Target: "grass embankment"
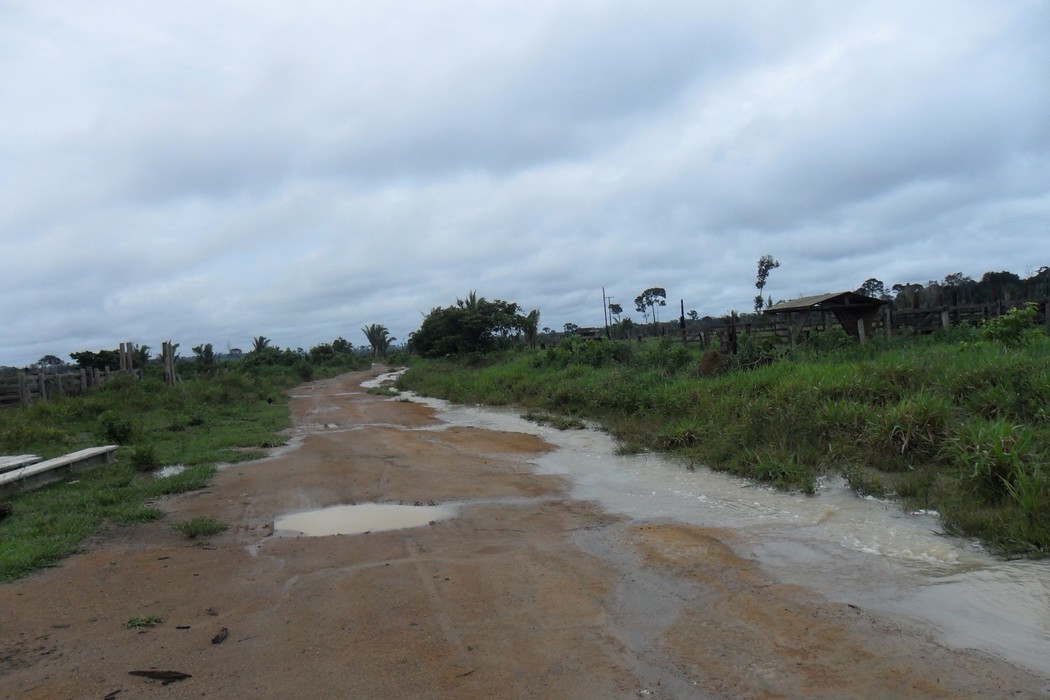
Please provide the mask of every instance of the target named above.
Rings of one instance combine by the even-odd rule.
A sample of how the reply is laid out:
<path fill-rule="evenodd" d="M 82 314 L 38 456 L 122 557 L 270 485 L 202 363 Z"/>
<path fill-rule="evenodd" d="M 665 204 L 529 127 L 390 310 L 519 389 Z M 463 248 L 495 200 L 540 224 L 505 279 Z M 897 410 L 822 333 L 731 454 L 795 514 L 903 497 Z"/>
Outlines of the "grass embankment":
<path fill-rule="evenodd" d="M 277 433 L 289 425 L 287 401 L 282 392 L 305 379 L 301 367 L 249 366 L 194 378 L 170 388 L 153 376 L 139 381 L 117 377 L 93 394 L 37 403 L 29 408 L 0 411 L 0 454 L 32 453 L 48 458 L 98 444 L 121 444 L 114 462 L 37 490 L 12 495 L 2 500 L 12 503 L 13 514 L 0 522 L 0 582 L 53 564 L 77 550 L 84 539 L 109 527 L 149 521 L 164 517 L 154 501 L 166 496 L 204 487 L 214 474 L 217 463 L 245 461 L 261 456 L 263 449 L 282 442 Z M 185 470 L 159 479 L 151 472 L 164 465 L 183 465 Z"/>
<path fill-rule="evenodd" d="M 1050 556 L 1050 339 L 1038 334 L 1016 348 L 983 340 L 977 332 L 959 331 L 945 337 L 852 345 L 830 334 L 790 353 L 748 346 L 729 372 L 709 379 L 695 375 L 700 351 L 665 341 L 645 344 L 569 341 L 550 349 L 466 360 L 416 361 L 400 382 L 403 388 L 456 401 L 520 405 L 530 410 L 550 411 L 599 421 L 619 440 L 621 451 L 658 450 L 752 479 L 811 494 L 822 475 L 842 474 L 856 492 L 900 498 L 911 508 L 937 509 L 948 532 L 977 537 L 1002 554 Z M 774 361 L 751 369 L 741 366 L 763 354 Z"/>

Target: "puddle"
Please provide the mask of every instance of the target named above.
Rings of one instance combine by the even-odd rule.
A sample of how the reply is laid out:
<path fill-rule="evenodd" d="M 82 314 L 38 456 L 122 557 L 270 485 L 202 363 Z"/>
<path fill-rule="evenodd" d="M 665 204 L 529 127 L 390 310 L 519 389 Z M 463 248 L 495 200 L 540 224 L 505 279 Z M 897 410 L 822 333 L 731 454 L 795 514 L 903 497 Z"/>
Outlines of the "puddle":
<path fill-rule="evenodd" d="M 359 534 L 425 526 L 435 521 L 448 519 L 456 515 L 456 507 L 449 505 L 438 505 L 420 506 L 370 503 L 366 504 L 337 506 L 287 515 L 274 519 L 274 534 L 280 536 L 318 536 Z"/>
<path fill-rule="evenodd" d="M 572 497 L 597 502 L 605 509 L 640 521 L 671 520 L 700 526 L 733 529 L 740 537 L 742 553 L 755 559 L 784 582 L 816 589 L 832 600 L 912 616 L 933 624 L 947 644 L 989 651 L 1045 675 L 1050 654 L 1050 561 L 998 560 L 972 541 L 946 536 L 934 512 L 905 513 L 892 502 L 856 497 L 841 479 L 826 479 L 815 497 L 783 493 L 700 467 L 690 471 L 682 462 L 656 454 L 616 455 L 616 442 L 607 434 L 593 430 L 560 431 L 521 420 L 517 410 L 452 404 L 445 401 L 412 395 L 413 400 L 435 408 L 445 424 L 432 429 L 463 426 L 539 435 L 560 449 L 529 459 L 537 473 L 563 475 L 572 480 Z"/>
<path fill-rule="evenodd" d="M 186 467 L 187 466 L 179 464 L 165 466 L 153 473 L 155 478 L 165 478 L 177 475 L 185 471 Z"/>

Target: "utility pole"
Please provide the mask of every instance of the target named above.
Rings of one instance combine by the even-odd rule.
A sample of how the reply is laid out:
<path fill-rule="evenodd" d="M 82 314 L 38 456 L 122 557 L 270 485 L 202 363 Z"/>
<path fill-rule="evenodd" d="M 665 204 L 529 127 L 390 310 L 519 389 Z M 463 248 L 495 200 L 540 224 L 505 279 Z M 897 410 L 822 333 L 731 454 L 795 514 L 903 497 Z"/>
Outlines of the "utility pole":
<path fill-rule="evenodd" d="M 605 287 L 602 288 L 603 304 L 603 315 L 607 339 L 611 339 L 609 324 L 608 302 L 610 298 L 606 296 Z"/>

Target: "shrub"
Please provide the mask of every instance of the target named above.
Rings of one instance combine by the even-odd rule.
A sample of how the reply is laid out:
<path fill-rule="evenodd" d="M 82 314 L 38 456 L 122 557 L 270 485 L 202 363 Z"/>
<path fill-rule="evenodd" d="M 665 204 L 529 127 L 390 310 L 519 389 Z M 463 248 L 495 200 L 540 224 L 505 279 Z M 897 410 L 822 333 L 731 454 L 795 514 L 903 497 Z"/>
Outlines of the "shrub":
<path fill-rule="evenodd" d="M 1018 347 L 1040 332 L 1032 326 L 1037 310 L 1037 304 L 1032 301 L 1019 307 L 1012 309 L 998 318 L 985 320 L 980 326 L 981 334 L 985 339 L 1001 343 L 1009 347 Z"/>
<path fill-rule="evenodd" d="M 137 471 L 144 472 L 152 471 L 158 468 L 160 464 L 156 451 L 153 445 L 140 445 L 133 448 L 130 456 L 131 464 Z"/>
<path fill-rule="evenodd" d="M 111 410 L 104 412 L 99 418 L 99 433 L 103 440 L 120 444 L 125 444 L 131 441 L 133 433 L 133 427 L 130 420 Z"/>

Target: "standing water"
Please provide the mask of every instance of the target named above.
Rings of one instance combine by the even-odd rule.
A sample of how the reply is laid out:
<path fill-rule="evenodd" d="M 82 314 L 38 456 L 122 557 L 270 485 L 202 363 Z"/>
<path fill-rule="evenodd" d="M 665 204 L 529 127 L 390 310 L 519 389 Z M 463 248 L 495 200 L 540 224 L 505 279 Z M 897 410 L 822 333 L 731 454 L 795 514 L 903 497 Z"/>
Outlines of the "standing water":
<path fill-rule="evenodd" d="M 815 497 L 782 493 L 704 468 L 688 469 L 682 462 L 656 454 L 616 456 L 614 442 L 607 434 L 593 430 L 560 431 L 528 422 L 509 410 L 453 405 L 445 401 L 413 396 L 414 400 L 436 408 L 446 426 L 466 426 L 539 435 L 560 449 L 529 460 L 540 473 L 566 475 L 573 483 L 572 497 L 597 502 L 607 510 L 638 520 L 671 520 L 706 527 L 730 528 L 740 535 L 748 553 L 781 580 L 815 589 L 830 599 L 924 620 L 939 629 L 945 644 L 987 651 L 1044 675 L 1050 675 L 1050 562 L 1006 561 L 991 556 L 974 542 L 944 535 L 934 513 L 905 513 L 892 502 L 854 496 L 840 479 L 826 482 Z"/>

